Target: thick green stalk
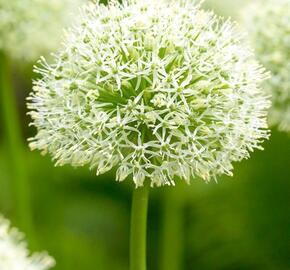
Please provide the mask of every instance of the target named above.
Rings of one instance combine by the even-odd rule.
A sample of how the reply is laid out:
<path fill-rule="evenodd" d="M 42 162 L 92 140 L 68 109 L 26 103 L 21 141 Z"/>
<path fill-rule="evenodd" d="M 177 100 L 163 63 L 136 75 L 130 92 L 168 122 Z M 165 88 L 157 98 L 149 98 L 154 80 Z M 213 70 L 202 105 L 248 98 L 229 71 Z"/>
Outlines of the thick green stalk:
<path fill-rule="evenodd" d="M 161 233 L 160 253 L 161 256 L 160 261 L 160 270 L 178 270 L 183 269 L 183 258 L 184 232 L 183 223 L 184 219 L 183 212 L 183 204 L 182 195 L 184 195 L 177 191 L 178 187 L 174 187 L 174 189 L 167 190 L 164 194 L 163 203 L 162 234 Z"/>
<path fill-rule="evenodd" d="M 131 221 L 130 244 L 130 270 L 146 270 L 146 249 L 147 227 L 147 214 L 148 206 L 149 188 L 148 186 L 144 186 L 133 191 L 132 207 L 131 214 Z"/>
<path fill-rule="evenodd" d="M 16 101 L 11 81 L 11 73 L 8 59 L 6 58 L 4 54 L 0 52 L 0 108 L 4 126 L 3 125 L 4 138 L 7 154 L 7 159 L 9 162 L 9 168 L 11 185 L 13 190 L 13 198 L 15 217 L 18 227 L 30 236 L 32 233 L 32 216 L 30 200 L 30 184 L 28 180 L 27 170 L 25 156 L 25 150 L 21 133 L 19 117 L 17 110 Z"/>

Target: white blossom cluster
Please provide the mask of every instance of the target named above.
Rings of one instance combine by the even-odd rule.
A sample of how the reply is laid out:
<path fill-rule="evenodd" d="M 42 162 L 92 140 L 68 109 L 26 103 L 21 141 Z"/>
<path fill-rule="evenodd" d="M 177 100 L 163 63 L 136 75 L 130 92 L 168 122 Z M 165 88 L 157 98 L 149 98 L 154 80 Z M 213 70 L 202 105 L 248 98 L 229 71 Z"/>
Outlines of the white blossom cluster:
<path fill-rule="evenodd" d="M 63 28 L 69 26 L 74 18 L 73 14 L 76 13 L 80 5 L 86 1 L 84 0 L 4 0 L 0 0 L 0 50 L 3 50 L 8 53 L 11 58 L 21 61 L 26 61 L 31 62 L 37 60 L 40 56 L 56 49 L 60 45 Z"/>
<path fill-rule="evenodd" d="M 267 75 L 263 69 L 255 60 L 252 52 L 233 23 L 222 20 L 211 13 L 202 10 L 189 0 L 168 1 L 164 0 L 128 0 L 121 3 L 111 1 L 109 6 L 98 4 L 90 4 L 83 10 L 81 22 L 69 32 L 63 48 L 55 55 L 55 62 L 49 65 L 43 58 L 36 69 L 43 77 L 34 83 L 34 91 L 29 100 L 28 105 L 33 122 L 38 131 L 35 137 L 31 138 L 30 147 L 50 154 L 58 165 L 71 164 L 75 166 L 90 164 L 90 168 L 96 168 L 98 175 L 117 167 L 116 177 L 120 182 L 131 175 L 136 186 L 142 186 L 145 178 L 150 178 L 152 186 L 169 185 L 179 178 L 189 181 L 191 177 L 200 177 L 207 181 L 219 174 L 231 174 L 232 162 L 247 158 L 254 148 L 260 148 L 260 144 L 268 135 L 266 120 L 266 113 L 269 103 L 259 86 Z"/>
<path fill-rule="evenodd" d="M 267 69 L 271 71 L 272 75 L 271 79 L 266 81 L 265 88 L 268 93 L 272 95 L 272 101 L 273 105 L 270 111 L 269 120 L 271 125 L 278 125 L 280 130 L 290 132 L 290 0 L 261 0 L 249 5 L 242 11 L 242 21 L 249 32 L 254 48 L 259 59 Z"/>
<path fill-rule="evenodd" d="M 10 222 L 1 216 L 0 217 L 0 269 L 3 270 L 47 270 L 54 266 L 55 263 L 54 260 L 45 253 L 42 253 L 30 255 L 30 253 L 27 249 L 27 246 L 25 242 L 23 242 L 23 236 L 18 230 L 14 228 L 10 228 Z"/>

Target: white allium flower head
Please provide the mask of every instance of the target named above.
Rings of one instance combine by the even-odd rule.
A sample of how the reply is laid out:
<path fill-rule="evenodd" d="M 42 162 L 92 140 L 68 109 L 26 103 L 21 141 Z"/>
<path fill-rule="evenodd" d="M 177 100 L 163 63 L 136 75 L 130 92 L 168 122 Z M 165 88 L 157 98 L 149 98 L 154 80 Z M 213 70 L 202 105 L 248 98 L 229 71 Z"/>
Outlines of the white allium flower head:
<path fill-rule="evenodd" d="M 234 24 L 229 21 L 224 21 L 192 4 L 191 0 L 178 1 L 154 0 L 144 1 L 128 0 L 121 4 L 116 1 L 111 1 L 109 6 L 98 4 L 90 4 L 83 10 L 81 22 L 69 31 L 63 48 L 56 53 L 54 64 L 49 64 L 43 59 L 36 69 L 43 77 L 34 83 L 34 91 L 29 100 L 28 105 L 33 122 L 38 131 L 37 135 L 31 139 L 30 147 L 50 154 L 58 165 L 69 164 L 80 166 L 88 164 L 97 170 L 98 175 L 117 167 L 116 177 L 120 182 L 131 175 L 136 186 L 142 186 L 145 178 L 149 178 L 152 185 L 174 184 L 175 179 L 181 178 L 187 181 L 192 177 L 198 176 L 207 181 L 219 174 L 231 174 L 232 162 L 247 158 L 254 148 L 260 148 L 260 144 L 268 135 L 266 120 L 266 113 L 269 103 L 259 86 L 266 76 L 264 70 L 255 60 L 251 51 Z"/>
<path fill-rule="evenodd" d="M 73 19 L 73 14 L 76 13 L 80 5 L 86 1 L 84 0 L 4 0 L 0 0 L 0 50 L 3 50 L 8 53 L 11 58 L 22 61 L 22 60 L 30 62 L 38 59 L 40 55 L 47 54 L 51 51 L 55 50 L 60 45 L 63 28 L 71 24 Z"/>
<path fill-rule="evenodd" d="M 40 253 L 31 255 L 27 248 L 26 244 L 23 240 L 23 235 L 16 229 L 10 227 L 10 222 L 1 216 L 0 217 L 0 269 L 7 270 L 47 270 L 54 266 L 55 263 L 53 258 L 49 257 L 46 253 Z"/>
<path fill-rule="evenodd" d="M 273 105 L 270 111 L 269 118 L 271 125 L 278 125 L 280 130 L 290 132 L 290 0 L 261 0 L 249 5 L 242 11 L 242 21 L 249 32 L 252 43 L 256 51 L 258 57 L 265 67 L 271 71 L 272 75 L 271 79 L 266 81 L 265 88 L 268 93 L 272 95 L 272 99 Z"/>

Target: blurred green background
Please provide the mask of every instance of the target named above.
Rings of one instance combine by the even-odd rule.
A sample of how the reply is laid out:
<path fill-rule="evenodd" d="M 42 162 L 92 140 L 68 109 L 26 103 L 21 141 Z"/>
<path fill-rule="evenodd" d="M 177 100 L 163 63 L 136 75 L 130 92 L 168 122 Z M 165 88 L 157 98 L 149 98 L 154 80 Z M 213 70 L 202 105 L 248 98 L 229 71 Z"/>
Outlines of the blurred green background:
<path fill-rule="evenodd" d="M 230 270 L 245 270 L 290 269 L 290 136 L 273 130 L 271 138 L 268 142 L 264 143 L 265 151 L 255 151 L 250 159 L 235 165 L 235 177 L 221 177 L 217 183 L 206 184 L 195 178 L 190 186 L 180 182 L 176 187 L 151 188 L 148 225 L 148 270 L 176 270 L 176 266 L 181 270 L 201 269 Z M 114 181 L 114 172 L 98 177 L 86 168 L 74 169 L 69 166 L 55 168 L 49 157 L 42 157 L 39 152 L 30 152 L 27 148 L 25 154 L 31 189 L 34 227 L 33 232 L 28 233 L 28 240 L 34 238 L 32 250 L 47 250 L 57 261 L 56 270 L 66 270 L 79 269 L 83 270 L 100 269 L 127 270 L 128 266 L 129 225 L 132 184 L 127 182 L 121 184 Z M 7 153 L 7 145 L 3 138 L 3 123 L 0 121 L 0 211 L 16 225 L 13 186 L 9 180 L 12 168 Z M 23 136 L 23 143 L 26 144 L 26 139 L 34 134 L 33 128 L 28 128 L 29 119 L 26 115 L 25 98 L 31 88 L 31 66 L 21 67 L 13 66 L 13 81 Z M 221 1 L 209 1 L 206 7 L 217 8 L 217 12 L 224 11 L 225 16 L 238 11 L 231 6 L 226 10 L 220 7 Z M 175 257 L 179 257 L 180 265 L 173 266 Z"/>

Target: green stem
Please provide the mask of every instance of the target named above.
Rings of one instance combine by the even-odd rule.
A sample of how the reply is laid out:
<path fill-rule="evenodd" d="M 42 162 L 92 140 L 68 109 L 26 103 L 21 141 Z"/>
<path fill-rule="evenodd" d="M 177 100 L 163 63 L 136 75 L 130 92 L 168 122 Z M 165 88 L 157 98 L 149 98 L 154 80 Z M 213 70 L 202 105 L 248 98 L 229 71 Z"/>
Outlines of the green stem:
<path fill-rule="evenodd" d="M 163 204 L 163 213 L 162 224 L 163 222 L 160 248 L 160 252 L 161 256 L 160 261 L 160 270 L 178 270 L 183 269 L 183 261 L 182 254 L 183 256 L 184 233 L 183 222 L 184 218 L 183 213 L 183 205 L 182 194 L 177 191 L 178 187 L 174 187 L 174 189 L 171 188 L 164 193 Z"/>
<path fill-rule="evenodd" d="M 4 127 L 3 129 L 4 133 L 4 139 L 7 152 L 7 159 L 9 162 L 9 169 L 13 191 L 13 200 L 15 212 L 15 218 L 19 228 L 29 235 L 32 234 L 32 216 L 30 200 L 30 184 L 29 184 L 25 159 L 25 152 L 18 113 L 17 109 L 16 100 L 13 89 L 12 84 L 11 72 L 8 60 L 3 53 L 0 52 L 0 103 L 1 111 Z"/>
<path fill-rule="evenodd" d="M 148 206 L 149 188 L 148 186 L 144 186 L 133 191 L 132 207 L 131 214 L 131 221 L 130 244 L 130 270 L 146 270 L 146 246 L 147 224 L 147 212 Z"/>

